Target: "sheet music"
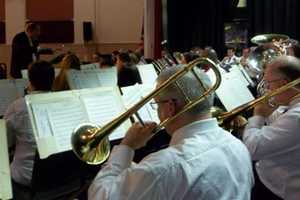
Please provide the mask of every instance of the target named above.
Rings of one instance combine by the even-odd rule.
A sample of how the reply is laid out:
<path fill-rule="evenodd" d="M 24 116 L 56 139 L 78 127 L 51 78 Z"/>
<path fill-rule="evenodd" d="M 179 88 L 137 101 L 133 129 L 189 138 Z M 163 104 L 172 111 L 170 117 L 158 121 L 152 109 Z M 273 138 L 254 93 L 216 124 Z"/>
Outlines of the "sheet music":
<path fill-rule="evenodd" d="M 136 104 L 137 102 L 141 100 L 141 99 L 144 95 L 143 88 L 142 90 L 142 85 L 138 84 L 136 84 L 132 86 L 122 87 L 121 89 L 123 94 L 122 97 L 124 103 L 126 108 L 128 109 L 129 108 Z"/>
<path fill-rule="evenodd" d="M 36 137 L 40 138 L 44 138 L 48 137 L 53 136 L 53 132 L 51 126 L 48 110 L 48 104 L 46 103 L 42 103 L 40 104 L 32 104 L 30 105 L 32 110 L 35 115 L 33 116 L 37 130 L 35 133 L 37 134 Z"/>
<path fill-rule="evenodd" d="M 137 84 L 135 85 L 121 88 L 123 94 L 122 98 L 126 108 L 128 109 L 133 106 L 138 102 L 152 91 L 152 89 L 151 87 L 144 84 Z M 138 113 L 143 121 L 154 121 L 157 123 L 159 123 L 159 119 L 157 113 L 157 111 L 152 109 L 149 102 L 140 109 L 139 108 Z M 135 120 L 138 121 L 138 120 L 134 115 Z"/>
<path fill-rule="evenodd" d="M 23 79 L 17 79 L 13 80 L 3 79 L 4 80 L 0 80 L 0 116 L 4 114 L 7 108 L 12 102 L 20 97 L 24 96 L 24 90 L 27 84 L 27 81 Z"/>
<path fill-rule="evenodd" d="M 67 74 L 67 79 L 71 89 L 76 89 L 93 88 L 107 86 L 105 87 L 116 86 L 117 84 L 117 71 L 115 67 L 111 67 L 113 68 L 100 69 L 86 70 L 69 70 Z"/>
<path fill-rule="evenodd" d="M 86 108 L 90 121 L 100 126 L 102 126 L 109 122 L 120 115 L 121 113 L 125 111 L 125 109 L 122 105 L 122 102 L 120 96 L 116 96 L 116 91 L 110 90 L 112 91 L 105 91 L 105 95 L 99 93 L 97 96 L 91 96 L 83 97 L 82 99 Z M 125 137 L 124 136 L 126 132 L 129 127 L 128 122 L 126 122 L 121 126 L 114 131 L 109 137 L 110 140 L 121 139 L 119 138 Z"/>
<path fill-rule="evenodd" d="M 143 84 L 147 84 L 153 86 L 154 86 L 156 81 L 157 75 L 157 74 L 153 65 L 151 64 L 148 64 L 144 65 L 137 65 L 138 70 L 140 74 L 142 81 Z"/>
<path fill-rule="evenodd" d="M 15 79 L 14 82 L 15 80 L 15 85 L 17 92 L 19 96 L 17 97 L 23 97 L 25 94 L 25 90 L 27 87 L 29 83 L 28 80 L 24 79 Z"/>
<path fill-rule="evenodd" d="M 232 65 L 231 69 L 229 73 L 233 74 L 230 76 L 237 78 L 235 79 L 239 79 L 239 83 L 244 84 L 245 88 L 246 87 L 250 84 L 245 77 L 237 65 Z"/>
<path fill-rule="evenodd" d="M 1 159 L 0 166 L 0 199 L 12 199 L 12 188 L 10 170 L 9 165 L 9 161 L 7 139 L 7 134 L 4 120 L 0 119 L 0 161 Z"/>
<path fill-rule="evenodd" d="M 71 150 L 71 134 L 78 125 L 88 122 L 93 122 L 102 125 L 114 118 L 124 111 L 125 109 L 121 100 L 120 93 L 117 88 L 103 88 L 99 88 L 78 90 L 49 93 L 45 93 L 29 95 L 25 97 L 27 106 L 29 111 L 29 114 L 40 157 L 45 158 L 52 154 L 61 152 Z M 125 123 L 122 130 L 121 129 L 112 134 L 111 139 L 123 137 L 129 125 Z"/>
<path fill-rule="evenodd" d="M 68 70 L 67 74 L 67 78 L 69 85 L 71 89 L 78 89 L 91 88 L 100 87 L 101 85 L 101 83 L 98 77 L 98 75 L 97 73 L 93 73 L 93 71 L 89 70 Z"/>
<path fill-rule="evenodd" d="M 82 70 L 90 70 L 99 69 L 100 68 L 100 64 L 98 63 L 93 63 L 89 64 L 81 65 L 80 68 Z"/>
<path fill-rule="evenodd" d="M 79 100 L 71 100 L 60 102 L 52 103 L 48 105 L 49 120 L 52 128 L 53 134 L 55 136 L 56 144 L 58 148 L 59 152 L 61 152 L 66 151 L 71 149 L 71 135 L 74 129 L 80 124 L 87 121 L 84 109 Z"/>
<path fill-rule="evenodd" d="M 247 87 L 243 84 L 242 84 L 240 79 L 238 77 L 234 76 L 233 77 L 231 73 L 227 73 L 227 74 L 222 75 L 222 81 L 220 86 L 216 91 L 216 93 L 222 103 L 225 107 L 227 111 L 229 111 L 237 107 L 254 99 L 253 95 L 251 93 Z"/>
<path fill-rule="evenodd" d="M 107 68 L 99 69 L 97 75 L 98 73 L 98 77 L 102 86 L 110 87 L 113 86 L 117 86 L 117 71 L 116 67 L 109 67 L 111 68 Z"/>

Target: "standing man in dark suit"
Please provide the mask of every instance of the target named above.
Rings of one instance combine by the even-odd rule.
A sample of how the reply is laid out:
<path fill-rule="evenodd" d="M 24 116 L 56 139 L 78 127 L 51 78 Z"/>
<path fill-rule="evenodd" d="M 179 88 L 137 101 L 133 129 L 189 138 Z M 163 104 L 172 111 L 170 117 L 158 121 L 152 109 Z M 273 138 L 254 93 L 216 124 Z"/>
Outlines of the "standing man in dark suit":
<path fill-rule="evenodd" d="M 22 77 L 21 72 L 22 69 L 27 69 L 28 65 L 33 61 L 37 60 L 37 57 L 38 37 L 40 34 L 40 27 L 38 24 L 34 23 L 27 23 L 25 28 L 25 32 L 18 33 L 13 39 L 12 44 L 12 54 L 11 58 L 10 75 L 14 78 L 20 78 Z"/>

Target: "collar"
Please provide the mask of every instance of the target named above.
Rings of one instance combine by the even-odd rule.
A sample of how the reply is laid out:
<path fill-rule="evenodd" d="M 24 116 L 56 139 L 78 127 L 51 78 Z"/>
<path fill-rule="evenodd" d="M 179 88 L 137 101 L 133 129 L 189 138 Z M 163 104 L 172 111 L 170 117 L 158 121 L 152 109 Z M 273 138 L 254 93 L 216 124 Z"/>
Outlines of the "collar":
<path fill-rule="evenodd" d="M 172 136 L 172 138 L 170 142 L 170 145 L 175 145 L 177 144 L 184 139 L 187 138 L 191 137 L 196 134 L 199 135 L 205 134 L 206 133 L 211 129 L 215 129 L 219 127 L 218 124 L 218 122 L 216 118 L 208 118 L 210 119 L 206 119 L 193 122 L 182 127 L 176 130 Z"/>
<path fill-rule="evenodd" d="M 291 107 L 295 105 L 296 104 L 300 103 L 300 94 L 299 94 L 294 97 L 292 99 L 289 103 L 289 107 Z"/>

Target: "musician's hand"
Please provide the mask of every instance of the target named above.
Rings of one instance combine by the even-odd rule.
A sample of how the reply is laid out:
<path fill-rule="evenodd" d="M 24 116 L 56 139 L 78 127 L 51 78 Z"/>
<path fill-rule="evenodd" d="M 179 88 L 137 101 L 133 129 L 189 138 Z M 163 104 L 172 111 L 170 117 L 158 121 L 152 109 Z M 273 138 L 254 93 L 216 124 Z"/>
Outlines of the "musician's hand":
<path fill-rule="evenodd" d="M 277 109 L 277 107 L 271 107 L 267 101 L 266 101 L 264 102 L 263 102 L 257 105 L 254 109 L 254 115 L 256 115 L 264 117 L 268 117 L 273 111 Z"/>
<path fill-rule="evenodd" d="M 121 143 L 122 145 L 126 145 L 135 150 L 140 148 L 146 145 L 147 141 L 150 139 L 153 134 L 152 130 L 153 131 L 157 125 L 156 123 L 152 122 L 145 122 L 145 126 L 139 123 L 134 123 L 133 125 L 127 132 Z"/>
<path fill-rule="evenodd" d="M 247 122 L 248 124 L 247 119 L 240 115 L 236 116 L 230 123 L 230 127 L 233 129 L 237 129 L 244 128 L 247 124 Z"/>

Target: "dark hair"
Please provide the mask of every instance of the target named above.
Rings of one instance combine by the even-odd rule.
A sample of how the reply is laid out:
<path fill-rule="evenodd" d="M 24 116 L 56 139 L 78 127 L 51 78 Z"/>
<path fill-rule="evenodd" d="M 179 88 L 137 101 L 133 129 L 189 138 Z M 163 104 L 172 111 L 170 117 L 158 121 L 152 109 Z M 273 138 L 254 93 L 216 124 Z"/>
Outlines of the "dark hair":
<path fill-rule="evenodd" d="M 118 55 L 117 56 L 122 62 L 127 63 L 131 63 L 131 59 L 128 53 L 121 53 Z"/>
<path fill-rule="evenodd" d="M 62 60 L 62 66 L 60 66 L 64 69 L 73 69 L 80 70 L 80 64 L 81 66 L 80 60 L 76 55 L 72 53 L 67 53 L 69 54 L 66 54 L 64 58 Z"/>
<path fill-rule="evenodd" d="M 115 50 L 112 52 L 112 56 L 113 54 L 115 56 L 120 54 L 121 53 L 117 50 Z"/>
<path fill-rule="evenodd" d="M 29 66 L 28 75 L 30 83 L 34 86 L 35 90 L 45 91 L 49 91 L 51 90 L 55 75 L 53 65 L 46 61 L 37 61 L 35 62 L 34 62 Z"/>
<path fill-rule="evenodd" d="M 298 58 L 300 58 L 300 45 L 299 44 L 295 44 L 297 45 L 294 45 L 291 47 L 294 53 L 294 56 Z"/>
<path fill-rule="evenodd" d="M 191 52 L 185 52 L 184 54 L 183 52 L 183 57 L 184 57 L 186 62 L 188 63 L 198 58 L 200 56 L 196 54 Z"/>
<path fill-rule="evenodd" d="M 39 24 L 32 22 L 27 22 L 26 25 L 26 29 L 25 27 L 26 31 L 30 31 L 31 32 L 39 28 L 40 28 Z"/>
<path fill-rule="evenodd" d="M 100 55 L 101 61 L 101 63 L 100 64 L 104 66 L 112 66 L 114 65 L 113 61 L 112 56 L 111 54 L 102 54 Z"/>

